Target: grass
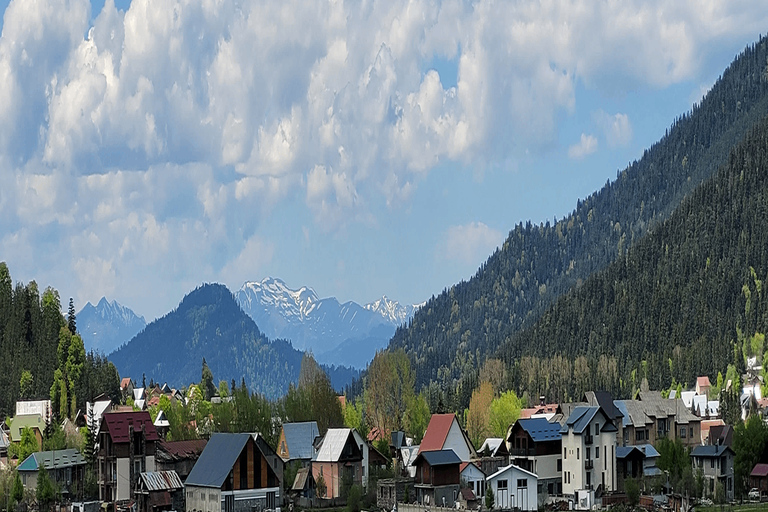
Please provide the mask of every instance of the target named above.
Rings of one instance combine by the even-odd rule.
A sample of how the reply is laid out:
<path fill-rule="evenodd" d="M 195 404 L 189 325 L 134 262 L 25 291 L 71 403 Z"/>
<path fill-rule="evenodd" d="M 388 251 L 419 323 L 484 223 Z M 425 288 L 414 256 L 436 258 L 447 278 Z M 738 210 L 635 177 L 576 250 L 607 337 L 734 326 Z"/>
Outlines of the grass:
<path fill-rule="evenodd" d="M 768 511 L 768 503 L 746 503 L 741 505 L 715 505 L 706 507 L 696 506 L 695 510 L 698 512 L 729 512 Z"/>

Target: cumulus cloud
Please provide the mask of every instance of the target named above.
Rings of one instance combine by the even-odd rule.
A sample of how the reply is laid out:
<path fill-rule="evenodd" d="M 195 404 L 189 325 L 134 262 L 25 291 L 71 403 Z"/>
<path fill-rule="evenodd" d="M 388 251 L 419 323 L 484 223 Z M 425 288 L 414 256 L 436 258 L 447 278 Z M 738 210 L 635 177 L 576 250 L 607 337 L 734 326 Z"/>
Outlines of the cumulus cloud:
<path fill-rule="evenodd" d="M 70 250 L 73 239 L 84 244 L 92 254 L 52 261 L 52 274 L 77 276 L 73 287 L 85 287 L 90 275 L 107 289 L 129 289 L 138 269 L 154 264 L 150 278 L 169 278 L 184 286 L 244 268 L 243 244 L 283 201 L 299 200 L 312 215 L 314 229 L 335 230 L 410 202 L 425 177 L 447 161 L 478 168 L 516 161 L 515 156 L 548 147 L 557 139 L 557 116 L 575 109 L 577 80 L 599 89 L 607 76 L 657 88 L 691 78 L 717 45 L 765 29 L 768 12 L 745 0 L 731 2 L 661 1 L 594 2 L 583 0 L 514 3 L 414 0 L 339 2 L 176 0 L 133 0 L 128 11 L 119 11 L 111 0 L 91 19 L 89 0 L 11 1 L 5 12 L 0 57 L 0 226 L 21 267 L 28 247 L 46 239 L 52 252 Z M 629 119 L 615 113 L 605 127 L 607 144 L 625 145 L 632 135 Z M 456 86 L 447 87 L 429 63 L 436 59 L 457 64 Z M 585 135 L 573 151 L 583 156 L 596 147 L 594 137 Z"/>
<path fill-rule="evenodd" d="M 598 144 L 597 138 L 592 135 L 582 133 L 579 142 L 578 142 L 568 147 L 568 157 L 572 159 L 581 159 L 593 153 L 597 150 Z"/>
<path fill-rule="evenodd" d="M 468 224 L 452 226 L 448 229 L 444 237 L 444 241 L 439 251 L 444 259 L 456 261 L 463 264 L 476 265 L 480 263 L 500 245 L 504 238 L 503 233 L 488 226 L 481 222 L 473 222 Z"/>
<path fill-rule="evenodd" d="M 626 146 L 631 142 L 633 135 L 633 130 L 628 115 L 623 113 L 618 113 L 611 115 L 602 110 L 598 110 L 593 116 L 596 122 L 604 132 L 608 145 L 613 148 Z"/>

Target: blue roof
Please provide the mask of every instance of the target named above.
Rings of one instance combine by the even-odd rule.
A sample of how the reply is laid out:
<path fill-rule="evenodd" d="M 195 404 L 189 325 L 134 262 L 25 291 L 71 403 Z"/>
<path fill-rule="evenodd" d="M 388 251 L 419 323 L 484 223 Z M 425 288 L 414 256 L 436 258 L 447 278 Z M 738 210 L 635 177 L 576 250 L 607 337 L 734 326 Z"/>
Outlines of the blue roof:
<path fill-rule="evenodd" d="M 725 445 L 698 445 L 700 446 L 695 446 L 691 452 L 691 456 L 698 457 L 718 457 L 727 451 L 731 451 L 733 453 L 732 449 Z"/>
<path fill-rule="evenodd" d="M 646 458 L 660 457 L 660 453 L 656 450 L 654 446 L 650 444 L 638 444 L 637 447 L 642 450 L 645 454 Z"/>
<path fill-rule="evenodd" d="M 528 433 L 531 438 L 534 442 L 552 441 L 561 439 L 560 427 L 559 423 L 551 423 L 544 418 L 531 418 L 527 419 L 522 419 L 518 420 L 519 425 L 524 431 Z"/>
<path fill-rule="evenodd" d="M 627 410 L 626 404 L 624 400 L 614 400 L 614 404 L 618 410 L 622 413 L 622 426 L 627 427 L 631 424 L 631 420 L 628 409 Z"/>
<path fill-rule="evenodd" d="M 185 481 L 185 485 L 221 488 L 250 437 L 249 433 L 213 433 L 211 437 Z"/>
<path fill-rule="evenodd" d="M 312 459 L 314 455 L 314 450 L 313 445 L 315 438 L 319 436 L 319 429 L 316 421 L 308 422 L 286 423 L 282 425 L 290 459 Z"/>
<path fill-rule="evenodd" d="M 59 450 L 33 453 L 24 460 L 18 467 L 18 471 L 38 471 L 41 465 L 44 465 L 47 470 L 54 469 L 63 468 L 86 464 L 85 458 L 75 449 L 66 449 L 64 450 Z"/>
<path fill-rule="evenodd" d="M 563 426 L 560 433 L 567 434 L 569 430 L 569 426 L 573 428 L 573 432 L 577 434 L 581 434 L 589 424 L 600 408 L 596 406 L 577 406 L 572 412 Z"/>
<path fill-rule="evenodd" d="M 420 452 L 417 458 L 422 458 L 431 466 L 437 466 L 455 464 L 460 465 L 462 461 L 452 449 L 444 450 Z"/>
<path fill-rule="evenodd" d="M 658 476 L 662 474 L 662 471 L 658 468 L 655 466 L 651 466 L 653 467 L 645 467 L 643 471 L 644 472 L 644 476 Z"/>

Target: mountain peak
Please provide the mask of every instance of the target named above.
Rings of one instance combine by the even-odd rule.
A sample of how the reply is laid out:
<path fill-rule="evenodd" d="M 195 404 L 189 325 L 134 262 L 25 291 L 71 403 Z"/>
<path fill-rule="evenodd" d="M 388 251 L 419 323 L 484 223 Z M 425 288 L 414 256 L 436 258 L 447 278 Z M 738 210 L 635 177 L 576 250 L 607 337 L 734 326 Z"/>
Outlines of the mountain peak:
<path fill-rule="evenodd" d="M 86 350 L 95 350 L 105 353 L 110 353 L 119 346 L 128 341 L 146 326 L 146 322 L 143 316 L 137 314 L 130 309 L 122 305 L 115 300 L 109 301 L 106 297 L 102 297 L 95 307 L 89 302 L 76 314 L 78 325 Z"/>

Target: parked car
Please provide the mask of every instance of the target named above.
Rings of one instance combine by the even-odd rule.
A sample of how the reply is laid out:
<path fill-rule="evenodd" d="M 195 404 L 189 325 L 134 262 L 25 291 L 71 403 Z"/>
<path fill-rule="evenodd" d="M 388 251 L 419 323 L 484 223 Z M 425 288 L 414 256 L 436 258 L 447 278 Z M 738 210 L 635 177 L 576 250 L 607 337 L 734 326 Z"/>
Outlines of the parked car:
<path fill-rule="evenodd" d="M 759 501 L 760 499 L 760 492 L 757 488 L 753 488 L 749 491 L 748 495 L 748 499 L 752 501 Z"/>

